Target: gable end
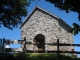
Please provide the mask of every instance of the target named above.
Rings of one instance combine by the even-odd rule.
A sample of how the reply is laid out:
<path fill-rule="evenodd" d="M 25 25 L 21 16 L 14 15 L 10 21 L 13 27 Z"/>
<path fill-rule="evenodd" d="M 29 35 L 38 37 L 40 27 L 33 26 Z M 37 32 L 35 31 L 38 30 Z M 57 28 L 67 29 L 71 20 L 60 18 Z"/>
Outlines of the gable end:
<path fill-rule="evenodd" d="M 27 17 L 24 22 L 20 25 L 20 28 L 26 23 L 36 10 L 38 10 L 47 14 L 51 16 L 52 17 L 53 17 L 61 23 L 65 25 L 67 28 L 71 29 L 71 27 L 65 22 L 60 18 L 55 15 L 54 15 L 47 11 L 37 6 L 33 9 L 33 10 Z"/>

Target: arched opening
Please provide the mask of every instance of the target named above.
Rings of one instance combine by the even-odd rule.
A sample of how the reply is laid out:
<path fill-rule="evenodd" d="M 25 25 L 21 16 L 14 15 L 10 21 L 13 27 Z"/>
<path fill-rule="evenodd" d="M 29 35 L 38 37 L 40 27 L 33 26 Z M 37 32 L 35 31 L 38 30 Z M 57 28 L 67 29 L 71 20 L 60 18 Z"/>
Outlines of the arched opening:
<path fill-rule="evenodd" d="M 43 44 L 45 41 L 45 36 L 42 34 L 37 34 L 34 38 L 34 42 L 39 42 L 39 45 L 37 45 L 38 49 L 38 51 L 45 51 L 45 45 Z"/>

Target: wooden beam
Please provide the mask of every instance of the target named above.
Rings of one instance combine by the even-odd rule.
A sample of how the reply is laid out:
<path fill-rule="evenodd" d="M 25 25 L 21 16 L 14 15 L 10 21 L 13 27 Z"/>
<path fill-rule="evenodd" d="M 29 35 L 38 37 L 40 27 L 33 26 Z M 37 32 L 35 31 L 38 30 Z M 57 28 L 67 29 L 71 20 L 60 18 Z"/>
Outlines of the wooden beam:
<path fill-rule="evenodd" d="M 69 44 L 59 43 L 59 46 L 80 46 L 80 44 Z M 50 45 L 57 46 L 57 43 L 43 43 L 45 42 L 41 43 L 40 44 L 45 45 Z M 26 44 L 35 44 L 31 42 L 30 42 L 26 42 Z M 39 44 L 39 42 L 34 43 L 37 45 L 39 45 Z"/>
<path fill-rule="evenodd" d="M 6 44 L 6 41 L 9 41 L 10 44 L 22 44 L 23 40 L 6 40 L 5 41 Z"/>
<path fill-rule="evenodd" d="M 49 53 L 59 53 L 57 52 L 62 53 L 73 53 L 80 54 L 80 52 L 76 51 L 73 52 L 69 51 L 47 51 L 48 54 Z M 34 51 L 32 50 L 26 50 L 28 54 L 29 53 L 34 53 Z M 46 51 L 40 51 L 36 50 L 35 52 L 44 52 L 45 54 Z"/>
<path fill-rule="evenodd" d="M 22 48 L 4 48 L 4 52 L 22 52 Z"/>

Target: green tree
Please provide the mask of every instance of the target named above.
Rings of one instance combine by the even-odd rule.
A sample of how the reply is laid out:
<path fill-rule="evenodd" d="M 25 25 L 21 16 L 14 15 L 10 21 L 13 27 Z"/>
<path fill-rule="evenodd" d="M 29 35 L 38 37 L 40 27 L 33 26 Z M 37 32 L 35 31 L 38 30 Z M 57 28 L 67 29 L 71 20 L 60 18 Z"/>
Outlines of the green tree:
<path fill-rule="evenodd" d="M 12 29 L 16 27 L 20 24 L 23 22 L 21 21 L 23 16 L 24 17 L 27 16 L 27 8 L 25 7 L 29 6 L 29 0 L 0 0 L 0 28 L 2 25 L 7 28 Z"/>
<path fill-rule="evenodd" d="M 60 8 L 58 9 L 66 11 L 66 13 L 69 13 L 71 11 L 79 13 L 78 14 L 78 18 L 80 22 L 80 0 L 45 0 L 55 5 L 55 7 Z M 80 25 L 76 23 L 73 23 L 73 27 L 71 31 L 71 33 L 73 33 L 75 35 L 79 33 L 80 31 Z"/>

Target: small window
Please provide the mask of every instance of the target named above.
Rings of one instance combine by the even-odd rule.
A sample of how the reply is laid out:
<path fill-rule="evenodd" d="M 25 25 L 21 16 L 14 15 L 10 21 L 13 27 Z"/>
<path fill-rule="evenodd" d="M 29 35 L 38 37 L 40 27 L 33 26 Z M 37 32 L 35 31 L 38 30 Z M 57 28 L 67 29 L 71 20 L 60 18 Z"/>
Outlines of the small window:
<path fill-rule="evenodd" d="M 62 31 L 60 26 L 59 28 L 58 26 L 58 31 L 61 32 Z"/>

